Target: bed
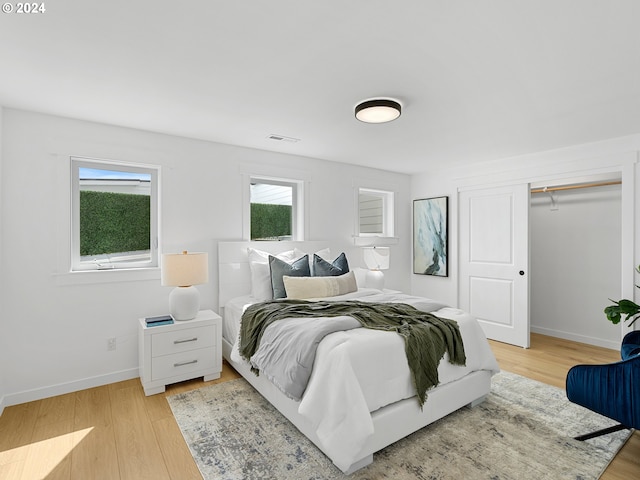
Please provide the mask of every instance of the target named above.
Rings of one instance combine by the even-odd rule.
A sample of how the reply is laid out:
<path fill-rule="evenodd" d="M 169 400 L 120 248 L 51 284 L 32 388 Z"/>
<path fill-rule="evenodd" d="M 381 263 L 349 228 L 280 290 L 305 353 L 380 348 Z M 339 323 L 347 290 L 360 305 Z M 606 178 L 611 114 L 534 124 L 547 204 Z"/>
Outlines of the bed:
<path fill-rule="evenodd" d="M 255 262 L 250 263 L 249 248 L 275 255 L 285 252 L 327 254 L 326 242 L 218 242 L 219 302 L 223 319 L 223 356 L 244 378 L 323 452 L 343 472 L 348 474 L 373 462 L 373 453 L 466 405 L 474 406 L 483 401 L 490 390 L 492 376 L 499 368 L 478 322 L 465 312 L 426 298 L 367 288 L 365 275 L 356 268 L 358 287 L 356 291 L 322 300 L 355 300 L 367 302 L 401 302 L 458 322 L 467 358 L 466 366 L 453 366 L 444 359 L 437 366 L 441 384 L 429 390 L 426 402 L 420 407 L 408 370 L 403 340 L 397 334 L 361 328 L 329 334 L 319 343 L 309 383 L 300 402 L 289 398 L 263 375 L 257 376 L 252 372 L 250 364 L 239 355 L 237 343 L 240 321 L 243 311 L 261 296 L 254 289 L 262 280 L 256 277 Z"/>

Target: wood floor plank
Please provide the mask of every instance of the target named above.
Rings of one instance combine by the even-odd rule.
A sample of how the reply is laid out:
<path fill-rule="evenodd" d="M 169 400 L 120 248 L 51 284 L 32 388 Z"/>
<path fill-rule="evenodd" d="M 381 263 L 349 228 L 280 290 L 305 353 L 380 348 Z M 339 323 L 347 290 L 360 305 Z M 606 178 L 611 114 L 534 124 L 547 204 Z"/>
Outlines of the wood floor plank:
<path fill-rule="evenodd" d="M 628 480 L 634 478 L 640 478 L 640 432 L 636 431 L 614 459 L 601 478 L 604 480 Z"/>
<path fill-rule="evenodd" d="M 0 464 L 0 478 L 4 480 L 19 480 L 22 478 L 22 474 L 25 462 L 23 460 L 5 464 Z"/>
<path fill-rule="evenodd" d="M 110 394 L 108 386 L 101 386 L 76 392 L 75 399 L 75 405 L 74 426 L 77 428 L 84 428 L 96 426 L 112 426 L 112 420 L 110 402 Z"/>
<path fill-rule="evenodd" d="M 120 479 L 119 465 L 112 419 L 109 388 L 105 386 L 79 391 L 76 396 L 74 424 L 74 440 L 76 444 L 71 456 L 71 478 L 89 478 L 97 480 Z"/>
<path fill-rule="evenodd" d="M 171 479 L 178 480 L 201 480 L 202 477 L 188 447 L 183 439 L 182 434 L 174 418 L 172 416 L 154 422 L 153 426 Z"/>
<path fill-rule="evenodd" d="M 75 445 L 71 457 L 71 479 L 91 478 L 97 480 L 116 480 L 121 478 L 119 468 L 118 457 L 115 440 L 114 427 L 110 426 L 96 426 L 85 429 L 75 430 L 73 439 Z"/>
<path fill-rule="evenodd" d="M 48 423 L 58 423 L 64 421 L 69 421 L 73 419 L 75 410 L 75 393 L 66 394 L 47 398 L 41 400 L 37 418 L 38 425 L 44 425 Z"/>
<path fill-rule="evenodd" d="M 167 418 L 174 418 L 170 407 L 166 399 L 165 395 L 159 394 L 157 395 L 153 395 L 143 398 L 148 416 L 152 423 Z"/>
<path fill-rule="evenodd" d="M 51 424 L 51 416 L 43 417 L 45 421 L 41 424 L 37 424 L 29 445 L 21 478 L 26 480 L 35 479 L 60 480 L 67 480 L 71 478 L 70 470 L 71 460 L 71 453 L 74 447 L 73 423 L 70 415 L 64 415 L 69 418 Z"/>
<path fill-rule="evenodd" d="M 110 390 L 111 406 L 120 475 L 122 480 L 161 480 L 170 478 L 151 423 L 144 406 L 143 391 L 138 381 L 138 386 Z"/>
<path fill-rule="evenodd" d="M 3 413 L 0 417 L 0 466 L 16 462 L 23 461 L 26 457 L 27 450 L 26 446 L 30 443 L 38 416 L 41 401 L 36 401 L 18 405 L 6 407 Z"/>
<path fill-rule="evenodd" d="M 580 363 L 607 363 L 620 360 L 619 351 L 578 343 L 537 334 L 531 334 L 531 348 L 527 349 L 491 340 L 489 342 L 494 353 L 502 369 L 528 377 L 564 389 L 567 372 L 573 366 Z"/>

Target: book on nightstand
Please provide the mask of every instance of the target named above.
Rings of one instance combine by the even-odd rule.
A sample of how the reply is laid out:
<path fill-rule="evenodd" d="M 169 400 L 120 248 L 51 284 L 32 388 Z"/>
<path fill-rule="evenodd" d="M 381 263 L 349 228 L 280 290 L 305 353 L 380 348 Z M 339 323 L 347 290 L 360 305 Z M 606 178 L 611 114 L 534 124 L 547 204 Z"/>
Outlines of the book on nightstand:
<path fill-rule="evenodd" d="M 169 315 L 161 315 L 163 316 L 146 317 L 145 320 L 147 327 L 174 324 L 173 318 Z"/>

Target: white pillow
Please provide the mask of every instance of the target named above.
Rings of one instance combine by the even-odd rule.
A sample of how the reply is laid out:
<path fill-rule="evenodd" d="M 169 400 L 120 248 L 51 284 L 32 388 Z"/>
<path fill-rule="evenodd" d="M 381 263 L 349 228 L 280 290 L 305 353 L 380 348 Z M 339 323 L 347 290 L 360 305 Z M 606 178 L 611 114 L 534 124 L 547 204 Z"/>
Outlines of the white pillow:
<path fill-rule="evenodd" d="M 258 301 L 264 301 L 272 298 L 272 292 L 270 272 L 268 263 L 258 262 L 250 262 L 251 278 L 251 296 L 255 298 Z"/>
<path fill-rule="evenodd" d="M 359 288 L 366 288 L 367 286 L 366 281 L 367 275 L 369 272 L 369 270 L 361 267 L 356 267 L 351 270 L 354 272 L 356 278 L 356 282 Z"/>
<path fill-rule="evenodd" d="M 351 271 L 347 273 L 339 276 L 319 277 L 299 277 L 283 276 L 284 285 L 287 294 L 287 298 L 294 299 L 320 298 L 337 296 L 357 291 L 357 285 L 354 273 Z"/>
<path fill-rule="evenodd" d="M 296 249 L 275 254 L 260 250 L 249 247 L 247 249 L 249 261 L 250 262 L 268 263 L 268 257 L 271 255 L 276 257 L 282 260 L 289 262 L 296 259 L 301 257 L 304 253 L 298 255 Z"/>
<path fill-rule="evenodd" d="M 249 247 L 247 248 L 251 275 L 251 295 L 258 301 L 262 301 L 271 300 L 273 297 L 270 272 L 268 260 L 270 253 Z M 290 250 L 272 256 L 274 256 L 289 263 L 297 259 L 295 250 Z"/>

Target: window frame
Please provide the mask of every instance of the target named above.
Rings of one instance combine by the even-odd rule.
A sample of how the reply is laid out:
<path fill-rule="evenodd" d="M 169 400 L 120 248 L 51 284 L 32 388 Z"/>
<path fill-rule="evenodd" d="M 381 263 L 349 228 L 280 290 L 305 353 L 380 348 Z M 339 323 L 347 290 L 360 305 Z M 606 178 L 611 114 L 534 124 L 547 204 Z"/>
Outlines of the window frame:
<path fill-rule="evenodd" d="M 356 236 L 365 238 L 368 237 L 374 237 L 393 238 L 395 234 L 395 208 L 394 206 L 395 192 L 393 191 L 364 187 L 358 187 L 356 193 Z M 361 232 L 360 206 L 360 196 L 363 194 L 382 198 L 382 232 Z"/>
<path fill-rule="evenodd" d="M 292 188 L 292 216 L 291 241 L 304 241 L 305 223 L 304 181 L 296 179 L 251 174 L 246 176 L 245 215 L 245 228 L 244 236 L 246 240 L 251 240 L 251 183 L 257 183 L 290 187 Z"/>
<path fill-rule="evenodd" d="M 70 272 L 129 270 L 134 270 L 154 268 L 159 268 L 159 251 L 160 247 L 159 230 L 159 200 L 160 166 L 97 159 L 75 156 L 70 156 L 71 180 L 71 237 L 70 246 L 71 252 Z M 130 262 L 101 264 L 97 262 L 82 261 L 80 254 L 80 182 L 79 173 L 81 168 L 86 168 L 124 172 L 149 174 L 151 178 L 150 183 L 150 259 L 143 261 L 134 261 Z"/>

